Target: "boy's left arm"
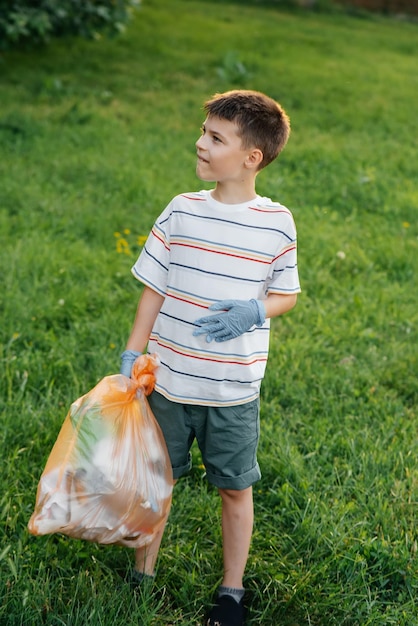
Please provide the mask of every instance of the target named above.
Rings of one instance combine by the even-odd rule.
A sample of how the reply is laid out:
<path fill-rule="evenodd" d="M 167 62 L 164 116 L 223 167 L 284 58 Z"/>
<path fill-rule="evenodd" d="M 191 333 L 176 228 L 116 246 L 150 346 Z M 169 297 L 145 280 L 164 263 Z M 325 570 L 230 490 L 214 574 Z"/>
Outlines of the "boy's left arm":
<path fill-rule="evenodd" d="M 296 305 L 297 299 L 297 294 L 269 294 L 267 298 L 262 301 L 264 305 L 266 313 L 266 318 L 271 318 L 276 317 L 285 313 L 289 311 Z"/>
<path fill-rule="evenodd" d="M 194 322 L 200 327 L 194 331 L 194 335 L 206 334 L 206 341 L 209 342 L 213 339 L 218 342 L 229 340 L 241 335 L 255 325 L 261 327 L 264 323 L 266 318 L 269 318 L 284 314 L 295 306 L 297 299 L 297 294 L 271 294 L 264 300 L 258 300 L 252 299 L 248 301 L 242 300 L 224 300 L 217 302 L 208 308 L 212 311 L 219 311 L 218 314 L 202 317 Z"/>

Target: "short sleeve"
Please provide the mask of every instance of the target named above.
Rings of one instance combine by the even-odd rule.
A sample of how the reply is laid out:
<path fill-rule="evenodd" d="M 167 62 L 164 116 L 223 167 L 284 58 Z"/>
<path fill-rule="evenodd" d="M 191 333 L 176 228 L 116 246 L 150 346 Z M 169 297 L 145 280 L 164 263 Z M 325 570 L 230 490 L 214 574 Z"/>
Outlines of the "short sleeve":
<path fill-rule="evenodd" d="M 298 272 L 297 257 L 297 236 L 295 224 L 292 216 L 288 213 L 287 218 L 287 222 L 283 230 L 286 236 L 281 239 L 281 244 L 271 264 L 269 275 L 266 288 L 266 293 L 287 294 L 295 294 L 301 291 Z"/>
<path fill-rule="evenodd" d="M 171 202 L 155 222 L 142 251 L 131 270 L 134 276 L 140 281 L 162 295 L 166 295 L 167 281 L 170 259 L 170 220 L 172 212 L 172 204 Z"/>

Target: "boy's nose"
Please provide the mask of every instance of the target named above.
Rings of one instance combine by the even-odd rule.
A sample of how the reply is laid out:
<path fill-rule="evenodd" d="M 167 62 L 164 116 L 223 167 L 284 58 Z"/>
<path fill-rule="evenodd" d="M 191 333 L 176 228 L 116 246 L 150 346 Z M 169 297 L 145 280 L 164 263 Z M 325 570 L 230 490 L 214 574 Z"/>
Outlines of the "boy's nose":
<path fill-rule="evenodd" d="M 203 135 L 201 135 L 198 139 L 195 144 L 197 148 L 199 148 L 203 149 Z"/>

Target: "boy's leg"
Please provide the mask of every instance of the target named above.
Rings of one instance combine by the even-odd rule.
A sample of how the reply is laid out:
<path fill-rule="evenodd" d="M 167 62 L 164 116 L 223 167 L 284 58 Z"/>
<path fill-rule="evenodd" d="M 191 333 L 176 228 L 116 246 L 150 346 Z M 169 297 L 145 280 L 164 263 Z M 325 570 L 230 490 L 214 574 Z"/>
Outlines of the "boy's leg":
<path fill-rule="evenodd" d="M 222 586 L 238 589 L 243 588 L 243 577 L 248 557 L 253 529 L 253 507 L 252 486 L 243 490 L 219 489 L 219 492 L 222 499 L 222 526 L 223 544 L 224 574 Z"/>
<path fill-rule="evenodd" d="M 135 571 L 152 576 L 154 576 L 155 570 L 155 566 L 157 559 L 160 546 L 164 532 L 165 524 L 164 524 L 155 535 L 151 543 L 135 550 Z"/>
<path fill-rule="evenodd" d="M 252 534 L 253 524 L 253 509 L 252 486 L 242 490 L 218 489 L 222 499 L 222 528 L 223 542 L 224 574 L 222 584 L 218 591 L 218 598 L 207 619 L 207 626 L 243 626 L 245 619 L 243 577 L 248 557 Z"/>
<path fill-rule="evenodd" d="M 164 522 L 154 537 L 151 543 L 139 548 L 135 550 L 135 571 L 151 576 L 154 576 L 156 563 L 158 556 L 159 550 L 168 518 L 170 510 L 168 510 Z M 175 485 L 177 481 L 175 479 L 172 484 Z"/>
<path fill-rule="evenodd" d="M 167 447 L 174 474 L 179 477 L 187 472 L 190 466 L 189 449 L 192 444 L 193 437 L 186 423 L 186 415 L 187 407 L 179 403 L 172 402 L 154 390 L 148 397 L 150 407 L 162 431 Z M 135 571 L 153 576 L 160 546 L 169 512 L 167 517 L 151 544 L 135 550 Z M 175 478 L 172 483 L 174 487 L 179 478 Z"/>

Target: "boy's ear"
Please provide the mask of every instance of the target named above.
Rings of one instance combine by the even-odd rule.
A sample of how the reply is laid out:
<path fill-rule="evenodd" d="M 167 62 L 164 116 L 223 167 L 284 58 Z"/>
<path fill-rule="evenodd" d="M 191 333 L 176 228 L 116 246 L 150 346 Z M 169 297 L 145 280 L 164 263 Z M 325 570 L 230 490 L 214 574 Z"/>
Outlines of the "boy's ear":
<path fill-rule="evenodd" d="M 263 159 L 263 154 L 261 150 L 257 148 L 253 148 L 248 154 L 246 159 L 245 162 L 246 166 L 250 168 L 251 169 L 257 169 L 261 163 Z"/>

